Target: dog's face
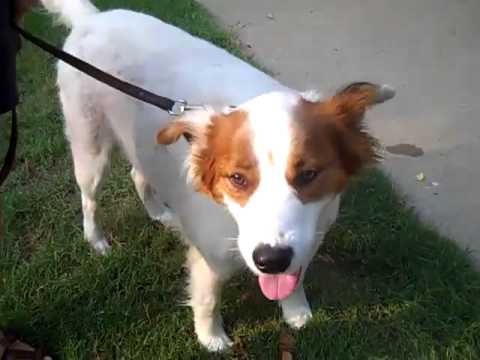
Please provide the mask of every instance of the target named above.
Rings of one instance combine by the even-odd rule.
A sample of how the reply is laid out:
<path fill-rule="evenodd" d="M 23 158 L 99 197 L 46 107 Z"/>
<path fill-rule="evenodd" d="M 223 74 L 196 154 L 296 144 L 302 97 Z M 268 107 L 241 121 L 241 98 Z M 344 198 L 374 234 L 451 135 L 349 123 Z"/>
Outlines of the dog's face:
<path fill-rule="evenodd" d="M 270 299 L 284 299 L 294 291 L 301 277 L 319 246 L 324 234 L 337 215 L 338 196 L 346 187 L 349 178 L 363 167 L 376 161 L 376 142 L 363 128 L 363 120 L 366 109 L 373 104 L 385 101 L 393 96 L 391 88 L 356 82 L 325 101 L 310 101 L 298 94 L 288 93 L 271 93 L 259 96 L 231 111 L 222 113 L 203 111 L 190 114 L 171 123 L 167 128 L 160 130 L 157 136 L 158 143 L 168 145 L 183 136 L 191 143 L 191 153 L 188 161 L 190 178 L 197 191 L 204 193 L 217 202 L 226 206 L 236 221 L 239 229 L 238 247 L 247 265 L 259 278 L 259 284 L 265 296 Z"/>

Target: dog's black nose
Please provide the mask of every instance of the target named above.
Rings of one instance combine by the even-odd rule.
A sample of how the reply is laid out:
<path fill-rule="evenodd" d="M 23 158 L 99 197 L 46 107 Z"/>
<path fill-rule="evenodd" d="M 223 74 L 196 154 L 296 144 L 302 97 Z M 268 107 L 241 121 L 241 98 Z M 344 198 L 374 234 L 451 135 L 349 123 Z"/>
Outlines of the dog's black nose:
<path fill-rule="evenodd" d="M 277 246 L 273 247 L 269 245 L 260 245 L 254 250 L 253 255 L 253 259 L 255 264 L 258 269 L 264 273 L 272 274 L 276 274 L 284 272 L 289 266 L 291 262 L 293 255 L 293 249 L 290 247 L 283 247 Z"/>

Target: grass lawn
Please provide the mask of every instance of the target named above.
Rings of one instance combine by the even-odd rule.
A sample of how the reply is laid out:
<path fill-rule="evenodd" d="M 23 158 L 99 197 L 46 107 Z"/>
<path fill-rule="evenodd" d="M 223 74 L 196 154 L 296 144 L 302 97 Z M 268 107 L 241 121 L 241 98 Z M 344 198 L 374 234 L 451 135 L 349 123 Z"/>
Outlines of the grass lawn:
<path fill-rule="evenodd" d="M 99 220 L 113 240 L 114 248 L 109 257 L 94 257 L 82 237 L 80 196 L 74 181 L 69 151 L 63 136 L 63 126 L 55 89 L 54 60 L 25 43 L 19 64 L 23 103 L 20 108 L 21 136 L 17 167 L 3 192 L 7 232 L 6 238 L 0 242 L 0 328 L 13 328 L 31 343 L 44 343 L 52 354 L 67 359 L 216 359 L 201 349 L 194 338 L 191 310 L 182 306 L 184 281 L 183 248 L 174 235 L 163 231 L 161 226 L 149 220 L 136 195 L 128 174 L 128 166 L 117 155 L 101 195 Z M 230 281 L 222 304 L 227 331 L 236 341 L 235 350 L 218 358 L 251 359 L 277 359 L 280 334 L 291 333 L 296 338 L 296 359 L 480 359 L 480 277 L 471 266 L 466 255 L 454 245 L 420 223 L 393 190 L 390 181 L 377 171 L 369 171 L 352 185 L 344 199 L 340 218 L 311 268 L 306 281 L 306 290 L 314 310 L 314 318 L 304 330 L 292 333 L 282 322 L 278 306 L 262 298 L 252 276 L 246 275 Z M 190 0 L 97 0 L 99 7 L 115 6 L 143 10 L 182 27 L 238 54 L 231 37 L 216 26 L 204 10 Z M 60 45 L 65 33 L 62 27 L 52 27 L 49 17 L 35 13 L 27 19 L 28 28 Z"/>

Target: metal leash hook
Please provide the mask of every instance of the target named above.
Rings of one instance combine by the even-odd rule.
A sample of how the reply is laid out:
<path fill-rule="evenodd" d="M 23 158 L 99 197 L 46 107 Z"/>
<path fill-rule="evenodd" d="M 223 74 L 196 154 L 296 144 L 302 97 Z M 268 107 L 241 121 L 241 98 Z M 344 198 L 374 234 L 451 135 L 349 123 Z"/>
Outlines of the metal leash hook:
<path fill-rule="evenodd" d="M 206 106 L 202 105 L 192 105 L 188 104 L 186 100 L 180 99 L 176 100 L 169 111 L 168 109 L 168 113 L 173 116 L 179 116 L 186 112 L 186 111 L 195 110 L 204 110 Z"/>

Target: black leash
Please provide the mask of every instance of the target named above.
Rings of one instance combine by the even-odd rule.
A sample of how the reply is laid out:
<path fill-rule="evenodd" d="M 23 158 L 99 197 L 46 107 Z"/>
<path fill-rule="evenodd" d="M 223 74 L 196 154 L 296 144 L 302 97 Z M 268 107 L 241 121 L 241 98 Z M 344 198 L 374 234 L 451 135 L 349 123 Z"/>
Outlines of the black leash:
<path fill-rule="evenodd" d="M 134 98 L 166 111 L 171 115 L 178 116 L 189 110 L 201 109 L 204 106 L 198 105 L 190 105 L 184 100 L 173 100 L 169 98 L 158 95 L 111 75 L 88 63 L 46 42 L 21 28 L 15 22 L 11 25 L 24 38 L 60 60 L 70 65 L 78 70 L 115 89 Z M 10 143 L 4 163 L 0 171 L 0 186 L 1 186 L 14 166 L 16 148 L 18 137 L 16 111 L 12 110 Z"/>
<path fill-rule="evenodd" d="M 173 100 L 166 97 L 160 96 L 113 76 L 86 62 L 50 44 L 19 27 L 17 24 L 13 24 L 14 29 L 26 39 L 50 54 L 75 68 L 80 71 L 111 87 L 116 89 L 132 97 L 157 107 L 168 112 L 172 115 L 179 115 L 188 110 L 203 108 L 202 106 L 194 105 L 188 105 L 185 100 Z"/>
<path fill-rule="evenodd" d="M 16 147 L 18 139 L 18 135 L 17 120 L 16 111 L 14 108 L 11 113 L 11 130 L 9 146 L 4 161 L 3 165 L 0 171 L 0 187 L 8 176 L 13 167 L 15 160 Z"/>

